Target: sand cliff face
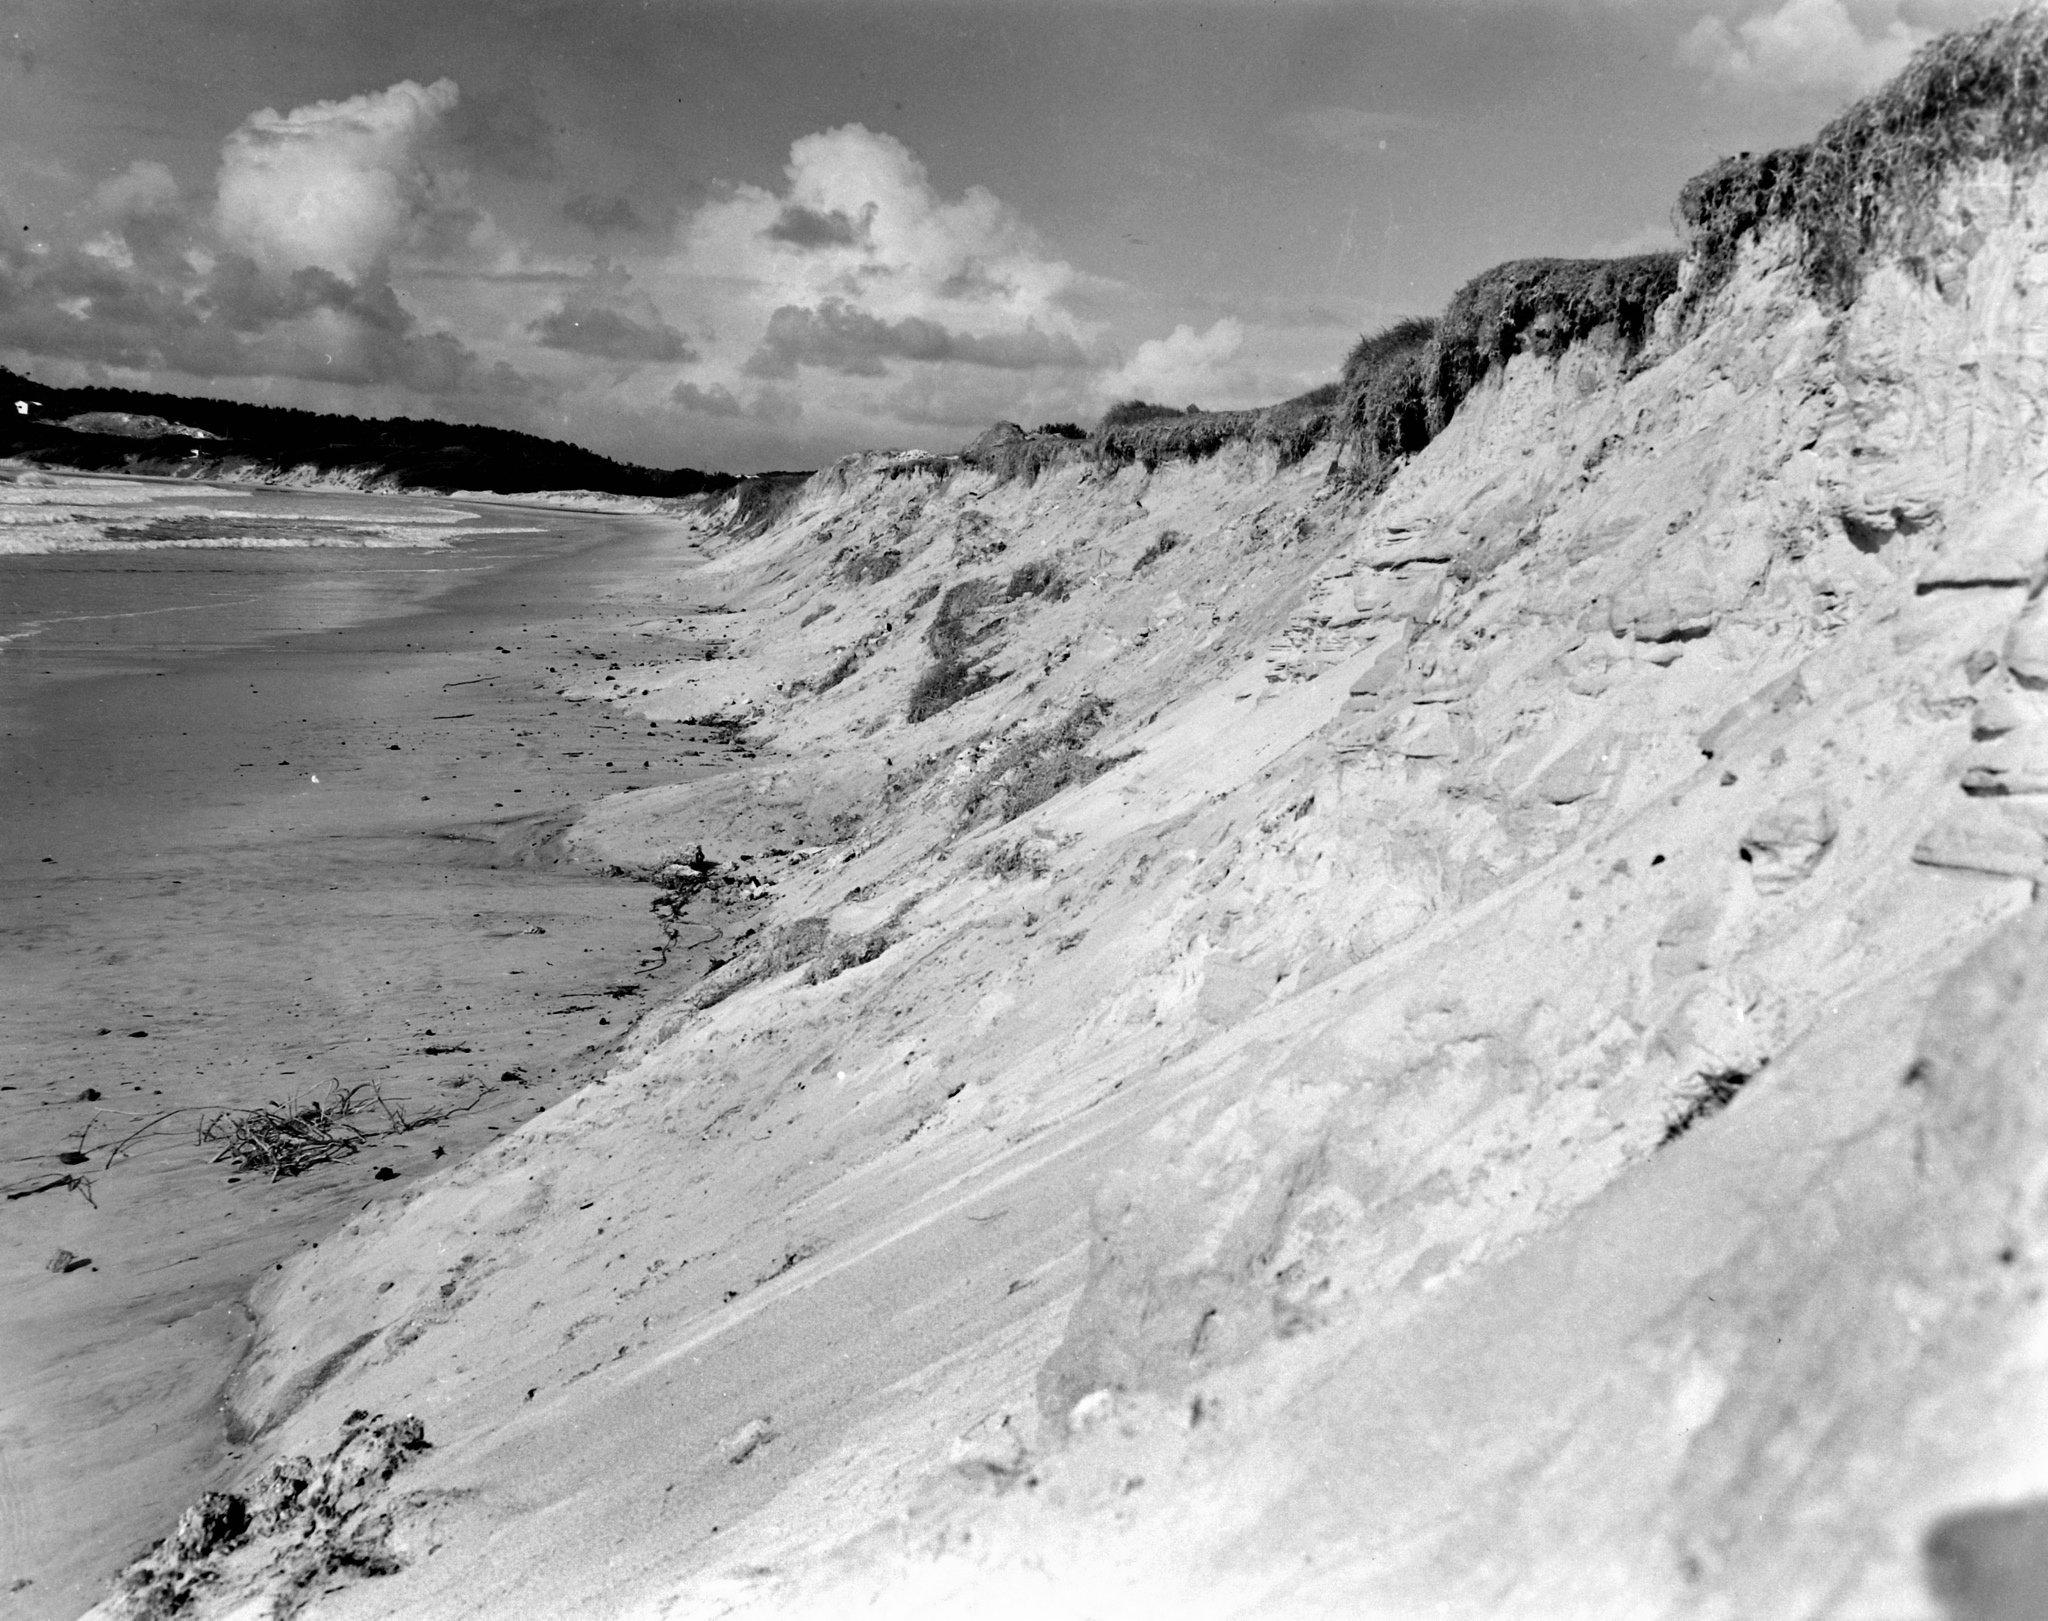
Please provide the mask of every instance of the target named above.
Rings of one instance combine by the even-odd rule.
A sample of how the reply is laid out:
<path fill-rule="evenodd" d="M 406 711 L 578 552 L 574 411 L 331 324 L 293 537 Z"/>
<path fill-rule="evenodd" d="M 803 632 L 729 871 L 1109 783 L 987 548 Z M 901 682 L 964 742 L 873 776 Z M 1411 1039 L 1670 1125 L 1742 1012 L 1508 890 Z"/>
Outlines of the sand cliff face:
<path fill-rule="evenodd" d="M 650 1013 L 617 1074 L 273 1280 L 235 1411 L 279 1453 L 322 1453 L 351 1410 L 418 1413 L 431 1446 L 394 1485 L 392 1573 L 325 1598 L 320 1614 L 961 1613 L 1809 1616 L 1994 1615 L 1997 1551 L 2033 1523 L 1974 1511 L 2048 1491 L 2042 1449 L 2042 921 L 2032 899 L 2048 855 L 2048 183 L 1981 166 L 1952 183 L 1923 261 L 1875 266 L 1846 313 L 1812 300 L 1786 234 L 1751 241 L 1729 284 L 1636 356 L 1600 339 L 1508 362 L 1376 500 L 1330 478 L 1328 449 L 1284 470 L 1244 449 L 1151 472 L 1065 465 L 1023 485 L 923 456 L 843 463 L 757 533 L 700 521 L 716 560 L 692 578 L 722 657 L 622 671 L 627 705 L 657 716 L 744 714 L 763 750 L 742 775 L 601 805 L 577 834 L 594 858 L 658 872 L 701 845 L 761 896 L 755 935 L 683 1004 Z M 917 683 L 952 705 L 905 720 Z"/>

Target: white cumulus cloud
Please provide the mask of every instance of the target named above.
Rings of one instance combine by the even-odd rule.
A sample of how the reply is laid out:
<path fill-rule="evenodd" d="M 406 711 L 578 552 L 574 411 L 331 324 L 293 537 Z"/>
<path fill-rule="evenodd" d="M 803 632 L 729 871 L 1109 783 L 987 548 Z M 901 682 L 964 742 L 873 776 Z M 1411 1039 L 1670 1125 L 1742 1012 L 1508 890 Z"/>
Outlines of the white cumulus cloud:
<path fill-rule="evenodd" d="M 1124 364 L 1103 378 L 1097 388 L 1105 400 L 1140 398 L 1177 407 L 1193 404 L 1211 405 L 1220 395 L 1234 394 L 1241 385 L 1234 376 L 1232 366 L 1245 346 L 1246 333 L 1242 321 L 1224 316 L 1200 333 L 1188 324 L 1178 325 L 1168 336 L 1142 342 Z"/>
<path fill-rule="evenodd" d="M 92 193 L 91 205 L 96 211 L 118 220 L 155 218 L 177 214 L 183 205 L 177 181 L 165 164 L 152 160 L 136 160 L 125 170 L 101 182 Z"/>
<path fill-rule="evenodd" d="M 457 181 L 428 160 L 431 138 L 459 101 L 458 86 L 446 77 L 424 86 L 410 80 L 343 100 L 317 102 L 283 113 L 267 108 L 253 114 L 225 141 L 218 179 L 214 221 L 223 242 L 276 275 L 313 267 L 355 281 L 381 273 L 393 254 L 465 215 Z"/>
<path fill-rule="evenodd" d="M 2010 8 L 2008 0 L 1782 0 L 1779 4 L 1736 19 L 1713 12 L 1701 18 L 1681 44 L 1681 58 L 1719 86 L 1768 92 L 1858 94 L 1874 88 L 1900 71 L 1916 49 L 1943 30 L 1978 21 Z"/>
<path fill-rule="evenodd" d="M 1052 251 L 1030 224 L 985 186 L 942 189 L 915 152 L 891 134 L 851 123 L 794 140 L 779 186 L 729 185 L 679 223 L 666 267 L 647 281 L 662 305 L 704 338 L 686 388 L 670 393 L 671 402 L 695 412 L 730 415 L 744 397 L 748 421 L 799 421 L 820 441 L 882 443 L 970 433 L 997 412 L 1071 414 L 1093 395 L 1093 383 L 1121 358 L 1100 321 L 1082 316 L 1071 301 L 1088 279 Z"/>
<path fill-rule="evenodd" d="M 774 330 L 778 344 L 763 363 L 784 374 L 792 364 L 821 363 L 843 372 L 923 360 L 961 364 L 1071 364 L 1089 334 L 1062 301 L 1077 279 L 1072 267 L 1048 253 L 1035 232 L 987 188 L 971 185 L 957 198 L 941 196 L 917 155 L 895 137 L 851 124 L 794 141 L 780 191 L 742 184 L 702 207 L 682 225 L 671 273 L 682 296 L 719 307 L 704 314 L 750 352 Z"/>

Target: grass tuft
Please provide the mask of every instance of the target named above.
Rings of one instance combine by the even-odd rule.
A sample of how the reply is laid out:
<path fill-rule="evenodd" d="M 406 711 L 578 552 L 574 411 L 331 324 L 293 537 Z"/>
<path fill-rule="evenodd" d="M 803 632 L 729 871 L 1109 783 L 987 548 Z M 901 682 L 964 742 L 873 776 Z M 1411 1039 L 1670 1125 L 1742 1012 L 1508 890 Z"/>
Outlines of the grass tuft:
<path fill-rule="evenodd" d="M 944 592 L 925 635 L 926 645 L 937 658 L 962 658 L 974 640 L 972 622 L 975 615 L 998 600 L 1003 592 L 995 580 L 983 577 L 956 583 Z"/>
<path fill-rule="evenodd" d="M 816 683 L 813 690 L 820 693 L 831 690 L 851 677 L 859 667 L 859 658 L 855 653 L 848 651 Z"/>
<path fill-rule="evenodd" d="M 1052 560 L 1039 560 L 1020 565 L 1011 575 L 1005 593 L 1006 600 L 1015 601 L 1028 596 L 1060 602 L 1069 594 L 1070 585 Z"/>
<path fill-rule="evenodd" d="M 840 577 L 848 584 L 857 586 L 880 582 L 891 577 L 901 569 L 904 561 L 903 552 L 893 549 L 875 549 L 863 552 L 850 552 L 843 554 L 839 566 Z"/>
<path fill-rule="evenodd" d="M 1065 788 L 1088 782 L 1130 755 L 1103 757 L 1087 753 L 1087 746 L 1109 721 L 1111 703 L 1091 695 L 1084 698 L 1053 726 L 1025 733 L 1005 746 L 969 783 L 958 813 L 963 826 L 989 815 L 997 823 L 1012 821 L 1041 805 Z"/>
<path fill-rule="evenodd" d="M 919 723 L 996 684 L 997 676 L 972 664 L 969 655 L 978 639 L 973 623 L 975 617 L 1002 597 L 1002 589 L 994 579 L 978 578 L 952 585 L 942 596 L 924 639 L 934 658 L 912 686 L 905 717 L 911 723 Z"/>
<path fill-rule="evenodd" d="M 1170 553 L 1183 543 L 1187 537 L 1179 530 L 1165 529 L 1135 562 L 1132 569 L 1133 576 L 1143 571 Z"/>
<path fill-rule="evenodd" d="M 976 668 L 957 658 L 941 658 L 927 667 L 913 684 L 906 707 L 906 720 L 913 724 L 926 720 L 994 685 L 997 678 L 984 668 Z"/>

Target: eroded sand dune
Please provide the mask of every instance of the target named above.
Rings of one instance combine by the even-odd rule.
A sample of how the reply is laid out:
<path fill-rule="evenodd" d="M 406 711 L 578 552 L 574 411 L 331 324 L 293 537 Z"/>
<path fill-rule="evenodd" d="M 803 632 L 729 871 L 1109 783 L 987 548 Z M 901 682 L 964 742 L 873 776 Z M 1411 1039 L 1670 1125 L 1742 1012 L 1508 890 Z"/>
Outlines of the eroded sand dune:
<path fill-rule="evenodd" d="M 859 458 L 822 474 L 764 530 L 706 517 L 726 657 L 631 672 L 649 715 L 743 714 L 764 747 L 740 775 L 606 804 L 575 835 L 596 858 L 653 871 L 690 853 L 756 857 L 775 885 L 751 949 L 642 1026 L 612 1076 L 275 1278 L 234 1408 L 276 1455 L 326 1456 L 356 1412 L 418 1415 L 427 1438 L 370 1513 L 379 1579 L 282 1521 L 228 1556 L 219 1605 L 296 1582 L 321 1616 L 776 1615 L 1994 1616 L 2038 1613 L 2042 1515 L 2048 1472 L 2043 1405 L 2044 919 L 2033 898 L 2048 855 L 2048 180 L 1991 161 L 1946 175 L 1925 256 L 1872 262 L 1846 310 L 1817 298 L 1788 225 L 1750 233 L 1727 283 L 1635 354 L 1601 338 L 1506 360 L 1377 498 L 1332 473 L 1329 445 L 1287 468 L 1250 446 L 1150 470 L 1066 459 L 1027 484 L 939 458 Z M 996 681 L 913 725 L 912 683 L 951 652 Z"/>

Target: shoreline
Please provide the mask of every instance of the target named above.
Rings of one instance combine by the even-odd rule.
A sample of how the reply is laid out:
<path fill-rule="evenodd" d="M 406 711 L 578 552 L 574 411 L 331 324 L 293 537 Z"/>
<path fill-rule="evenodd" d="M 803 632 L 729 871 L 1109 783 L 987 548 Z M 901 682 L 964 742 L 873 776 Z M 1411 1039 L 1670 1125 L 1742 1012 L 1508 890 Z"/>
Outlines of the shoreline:
<path fill-rule="evenodd" d="M 15 830 L 4 874 L 12 924 L 0 938 L 14 985 L 1 1111 L 19 1148 L 7 1173 L 6 1263 L 17 1301 L 0 1352 L 15 1374 L 0 1410 L 13 1503 L 0 1518 L 0 1583 L 24 1617 L 75 1615 L 203 1489 L 236 1471 L 245 1446 L 225 1433 L 222 1397 L 252 1332 L 244 1300 L 259 1277 L 437 1166 L 455 1164 L 604 1071 L 648 988 L 689 983 L 710 957 L 718 925 L 695 908 L 670 952 L 646 886 L 583 866 L 562 833 L 607 792 L 717 774 L 729 752 L 713 732 L 645 722 L 577 695 L 559 646 L 603 647 L 661 605 L 680 569 L 662 566 L 674 527 L 655 518 L 549 513 L 561 543 L 480 565 L 403 611 L 238 650 L 55 682 L 31 698 L 57 729 L 128 707 L 101 745 L 137 783 L 132 804 L 96 802 L 70 747 L 55 800 L 85 792 L 85 813 Z M 106 1166 L 109 1144 L 156 1112 L 330 1098 L 349 1086 L 374 1089 L 408 1116 L 455 1110 L 433 1125 L 373 1138 L 366 1151 L 278 1182 L 211 1161 L 219 1146 L 193 1140 L 200 1113 L 179 1114 Z M 144 735 L 161 716 L 206 713 L 224 737 L 178 741 Z M 47 737 L 16 750 L 16 770 L 69 743 Z M 469 644 L 487 639 L 495 651 L 481 681 Z M 226 757 L 298 764 L 232 773 Z M 639 760 L 613 765 L 629 732 Z"/>

